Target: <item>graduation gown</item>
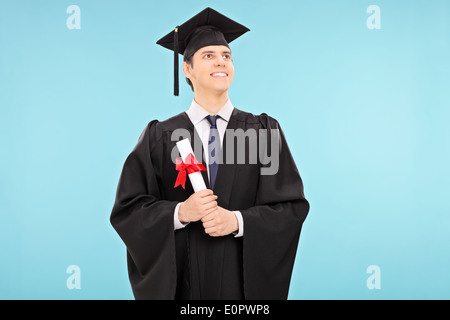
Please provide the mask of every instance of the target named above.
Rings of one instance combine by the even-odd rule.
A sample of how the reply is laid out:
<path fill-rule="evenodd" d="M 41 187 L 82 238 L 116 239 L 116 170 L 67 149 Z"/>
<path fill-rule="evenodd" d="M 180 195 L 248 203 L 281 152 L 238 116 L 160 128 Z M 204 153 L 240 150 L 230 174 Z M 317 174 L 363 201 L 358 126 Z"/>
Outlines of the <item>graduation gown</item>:
<path fill-rule="evenodd" d="M 214 190 L 219 206 L 229 210 L 241 210 L 244 226 L 244 237 L 231 236 L 213 237 L 206 234 L 200 221 L 188 224 L 185 228 L 174 230 L 174 209 L 178 203 L 184 201 L 194 192 L 187 177 L 185 190 L 180 186 L 174 188 L 178 172 L 170 156 L 178 141 L 172 141 L 172 132 L 176 129 L 183 128 L 188 130 L 196 159 L 203 159 L 201 151 L 194 149 L 194 142 L 201 144 L 199 136 L 185 112 L 164 121 L 153 120 L 146 126 L 135 147 L 126 159 L 119 181 L 115 200 L 110 219 L 112 225 L 126 245 L 129 277 L 135 299 L 287 299 L 292 270 L 296 254 L 301 228 L 309 210 L 309 204 L 304 195 L 302 181 L 281 129 L 277 121 L 264 113 L 258 116 L 234 108 L 226 129 L 256 129 L 279 130 L 279 169 L 275 175 L 260 175 L 261 167 L 268 166 L 257 157 L 257 163 L 249 163 L 249 139 L 245 139 L 246 162 L 242 164 L 237 161 L 237 143 L 235 143 L 234 161 L 226 161 L 228 132 L 224 137 L 222 150 L 224 163 L 219 164 Z M 206 185 L 210 189 L 207 172 L 202 170 Z M 266 154 L 271 154 L 270 143 L 266 143 Z"/>

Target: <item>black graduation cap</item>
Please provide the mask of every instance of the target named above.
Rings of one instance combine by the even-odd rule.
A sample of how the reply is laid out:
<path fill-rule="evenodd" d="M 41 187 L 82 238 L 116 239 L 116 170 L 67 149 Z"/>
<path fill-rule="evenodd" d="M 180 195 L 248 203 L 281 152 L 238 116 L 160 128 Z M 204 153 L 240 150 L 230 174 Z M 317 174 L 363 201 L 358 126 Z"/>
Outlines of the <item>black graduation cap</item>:
<path fill-rule="evenodd" d="M 174 51 L 174 95 L 178 96 L 179 92 L 178 71 L 178 53 L 183 54 L 186 58 L 190 58 L 196 51 L 203 47 L 211 45 L 223 45 L 229 47 L 229 43 L 237 38 L 246 32 L 250 30 L 244 26 L 234 21 L 214 10 L 208 7 L 184 23 L 180 26 L 176 26 L 174 30 L 156 42 L 157 44 Z"/>

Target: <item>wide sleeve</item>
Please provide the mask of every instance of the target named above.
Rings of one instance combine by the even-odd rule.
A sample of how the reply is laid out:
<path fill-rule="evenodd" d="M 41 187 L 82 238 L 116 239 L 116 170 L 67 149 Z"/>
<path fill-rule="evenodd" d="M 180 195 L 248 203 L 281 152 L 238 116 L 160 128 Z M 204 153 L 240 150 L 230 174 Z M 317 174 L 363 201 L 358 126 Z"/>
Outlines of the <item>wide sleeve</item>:
<path fill-rule="evenodd" d="M 243 217 L 245 230 L 243 246 L 244 276 L 244 287 L 246 299 L 287 299 L 292 271 L 302 225 L 309 211 L 309 204 L 304 195 L 302 181 L 293 158 L 287 144 L 284 134 L 276 120 L 263 114 L 261 122 L 264 128 L 268 130 L 269 134 L 278 134 L 279 149 L 273 148 L 269 152 L 279 152 L 279 168 L 275 174 L 260 175 L 255 206 L 240 211 Z"/>
<path fill-rule="evenodd" d="M 153 146 L 161 145 L 156 127 L 158 122 L 156 120 L 149 123 L 141 135 L 136 146 L 126 159 L 117 188 L 116 196 L 110 219 L 112 225 L 127 247 L 128 268 L 131 285 L 136 299 L 174 299 L 176 287 L 176 274 L 174 224 L 173 220 L 174 210 L 178 202 L 162 200 L 154 166 L 152 162 L 152 153 L 161 151 Z"/>

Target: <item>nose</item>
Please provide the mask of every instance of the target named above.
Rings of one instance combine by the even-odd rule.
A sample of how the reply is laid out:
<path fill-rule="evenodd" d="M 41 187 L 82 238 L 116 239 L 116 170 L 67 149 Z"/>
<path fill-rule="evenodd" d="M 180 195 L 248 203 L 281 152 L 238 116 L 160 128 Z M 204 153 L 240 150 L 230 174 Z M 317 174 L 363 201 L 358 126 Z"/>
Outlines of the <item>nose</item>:
<path fill-rule="evenodd" d="M 222 56 L 218 56 L 215 60 L 214 62 L 216 66 L 225 66 L 225 60 Z"/>

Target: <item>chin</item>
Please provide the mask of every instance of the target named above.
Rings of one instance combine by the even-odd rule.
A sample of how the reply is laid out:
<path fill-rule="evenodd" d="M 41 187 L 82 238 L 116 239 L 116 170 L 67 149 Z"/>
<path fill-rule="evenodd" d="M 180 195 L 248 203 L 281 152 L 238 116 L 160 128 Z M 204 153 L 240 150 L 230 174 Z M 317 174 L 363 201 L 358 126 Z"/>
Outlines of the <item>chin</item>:
<path fill-rule="evenodd" d="M 224 93 L 228 91 L 228 87 L 224 88 L 217 88 L 211 89 L 218 94 L 220 94 Z"/>
<path fill-rule="evenodd" d="M 225 92 L 229 90 L 230 84 L 228 83 L 220 83 L 222 84 L 216 83 L 206 83 L 202 86 L 200 87 L 204 88 L 200 91 L 209 92 L 214 92 L 219 94 Z"/>
<path fill-rule="evenodd" d="M 217 85 L 217 84 L 215 85 L 210 87 L 212 91 L 213 90 L 219 92 L 223 92 L 228 91 L 228 90 L 230 86 L 229 84 Z"/>

